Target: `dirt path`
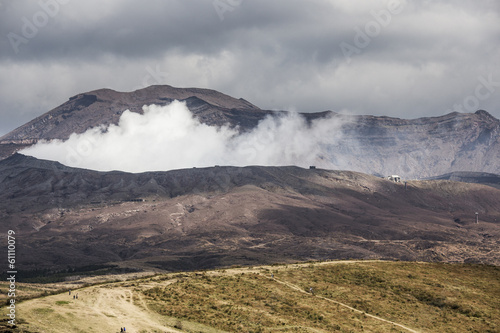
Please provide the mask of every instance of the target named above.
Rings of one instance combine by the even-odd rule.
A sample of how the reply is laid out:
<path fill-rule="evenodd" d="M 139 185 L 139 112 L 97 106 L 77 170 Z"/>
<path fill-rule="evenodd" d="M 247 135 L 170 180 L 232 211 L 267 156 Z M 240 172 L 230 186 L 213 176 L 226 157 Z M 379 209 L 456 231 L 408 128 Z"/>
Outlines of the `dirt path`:
<path fill-rule="evenodd" d="M 128 287 L 110 284 L 112 285 L 96 286 L 74 291 L 71 296 L 67 293 L 28 301 L 22 303 L 19 310 L 21 317 L 31 324 L 31 328 L 41 332 L 65 333 L 70 332 L 120 332 L 120 327 L 126 327 L 127 332 L 162 332 L 177 333 L 182 332 L 165 325 L 164 320 L 161 316 L 148 309 L 147 305 L 140 292 L 134 291 L 133 287 Z M 78 293 L 78 299 L 73 299 L 73 295 Z"/>
<path fill-rule="evenodd" d="M 367 316 L 380 321 L 386 322 L 406 330 L 413 333 L 421 333 L 417 331 L 407 327 L 401 324 L 376 316 L 354 308 L 346 304 L 336 301 L 332 299 L 317 295 L 314 297 L 320 298 L 338 305 L 349 309 L 353 311 Z M 290 288 L 305 294 L 311 295 L 298 286 L 287 282 L 266 276 L 266 277 L 286 286 Z"/>

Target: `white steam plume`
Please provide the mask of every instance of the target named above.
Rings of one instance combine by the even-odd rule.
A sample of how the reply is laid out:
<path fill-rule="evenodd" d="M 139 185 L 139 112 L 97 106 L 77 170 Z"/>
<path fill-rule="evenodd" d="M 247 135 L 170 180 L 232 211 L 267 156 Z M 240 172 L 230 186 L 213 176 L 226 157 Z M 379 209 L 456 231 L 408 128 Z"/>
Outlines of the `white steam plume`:
<path fill-rule="evenodd" d="M 200 123 L 191 113 L 184 103 L 175 101 L 166 106 L 149 105 L 143 107 L 143 115 L 125 110 L 120 119 L 118 125 L 103 126 L 91 129 L 82 134 L 72 134 L 67 141 L 56 140 L 41 142 L 20 152 L 42 159 L 54 160 L 70 166 L 104 171 L 117 170 L 133 172 L 156 171 L 195 167 L 213 166 L 217 164 L 241 166 L 250 165 L 295 165 L 302 166 L 315 165 L 331 168 L 339 166 L 322 159 L 321 151 L 324 146 L 335 144 L 339 140 L 341 121 L 337 118 L 326 118 L 318 119 L 309 124 L 298 113 L 291 113 L 285 116 L 268 117 L 261 121 L 258 126 L 249 132 L 241 134 L 228 126 L 216 127 Z"/>

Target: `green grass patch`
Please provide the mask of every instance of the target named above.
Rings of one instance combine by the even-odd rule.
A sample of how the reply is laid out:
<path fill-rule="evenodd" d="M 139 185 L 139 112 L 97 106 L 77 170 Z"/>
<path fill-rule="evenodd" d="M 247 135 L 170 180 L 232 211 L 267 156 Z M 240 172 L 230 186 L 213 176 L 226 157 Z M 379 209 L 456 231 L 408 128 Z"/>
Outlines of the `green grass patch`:
<path fill-rule="evenodd" d="M 32 310 L 34 311 L 32 312 L 42 315 L 50 314 L 54 312 L 54 309 L 50 308 L 36 308 Z"/>

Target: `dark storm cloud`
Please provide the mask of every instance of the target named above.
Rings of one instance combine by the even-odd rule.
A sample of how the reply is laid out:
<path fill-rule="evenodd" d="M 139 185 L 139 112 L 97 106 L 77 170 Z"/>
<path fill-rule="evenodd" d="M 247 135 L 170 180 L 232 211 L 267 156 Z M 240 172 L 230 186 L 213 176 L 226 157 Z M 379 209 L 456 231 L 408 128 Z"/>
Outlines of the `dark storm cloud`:
<path fill-rule="evenodd" d="M 459 109 L 469 112 L 482 107 L 500 118 L 500 73 L 498 62 L 500 55 L 500 9 L 497 1 L 409 1 L 399 0 L 360 1 L 232 0 L 183 1 L 90 1 L 60 0 L 20 1 L 0 0 L 0 135 L 62 103 L 69 97 L 78 93 L 105 87 L 123 91 L 129 91 L 150 84 L 212 88 L 236 97 L 242 97 L 265 109 L 290 109 L 309 112 L 329 109 L 362 114 L 382 114 L 406 118 L 439 115 Z M 489 86 L 478 90 L 483 93 L 476 97 L 476 90 L 490 80 Z"/>
<path fill-rule="evenodd" d="M 153 57 L 171 49 L 178 49 L 183 52 L 216 53 L 222 48 L 238 45 L 243 41 L 254 43 L 259 42 L 253 38 L 267 32 L 287 35 L 293 30 L 317 23 L 317 16 L 308 18 L 303 15 L 305 5 L 295 2 L 267 4 L 258 1 L 243 3 L 231 12 L 226 12 L 222 17 L 228 17 L 221 21 L 211 1 L 188 2 L 184 1 L 163 1 L 140 3 L 133 1 L 116 2 L 106 10 L 104 15 L 98 13 L 101 5 L 91 1 L 86 3 L 85 7 L 95 7 L 96 17 L 79 15 L 78 11 L 83 4 L 70 1 L 66 4 L 61 4 L 58 13 L 42 27 L 34 38 L 28 38 L 29 42 L 18 45 L 19 53 L 15 52 L 8 38 L 1 39 L 1 58 L 20 59 L 39 59 L 69 56 L 83 56 L 91 58 L 107 53 L 115 54 L 125 57 Z M 34 16 L 43 9 L 33 1 L 30 6 L 12 5 L 12 13 L 1 23 L 3 32 L 12 32 L 23 37 L 24 17 L 32 24 Z M 307 7 L 326 7 L 311 2 Z M 298 30 L 297 35 L 305 35 Z"/>

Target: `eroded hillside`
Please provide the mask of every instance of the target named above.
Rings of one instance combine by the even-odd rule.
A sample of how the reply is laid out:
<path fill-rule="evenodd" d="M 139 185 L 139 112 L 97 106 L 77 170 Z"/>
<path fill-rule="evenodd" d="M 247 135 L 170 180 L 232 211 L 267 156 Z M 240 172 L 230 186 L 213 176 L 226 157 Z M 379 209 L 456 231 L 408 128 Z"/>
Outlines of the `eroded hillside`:
<path fill-rule="evenodd" d="M 70 168 L 57 163 L 17 155 L 0 162 L 0 213 L 3 227 L 16 230 L 19 239 L 20 263 L 27 269 L 54 267 L 64 268 L 99 263 L 120 262 L 132 267 L 156 267 L 169 270 L 206 268 L 235 264 L 248 264 L 310 259 L 387 258 L 410 260 L 500 263 L 499 241 L 500 201 L 499 190 L 488 186 L 449 181 L 408 181 L 407 185 L 360 173 L 291 167 L 216 167 L 136 174 L 117 172 L 99 172 Z M 475 223 L 475 212 L 479 212 L 479 223 Z"/>

